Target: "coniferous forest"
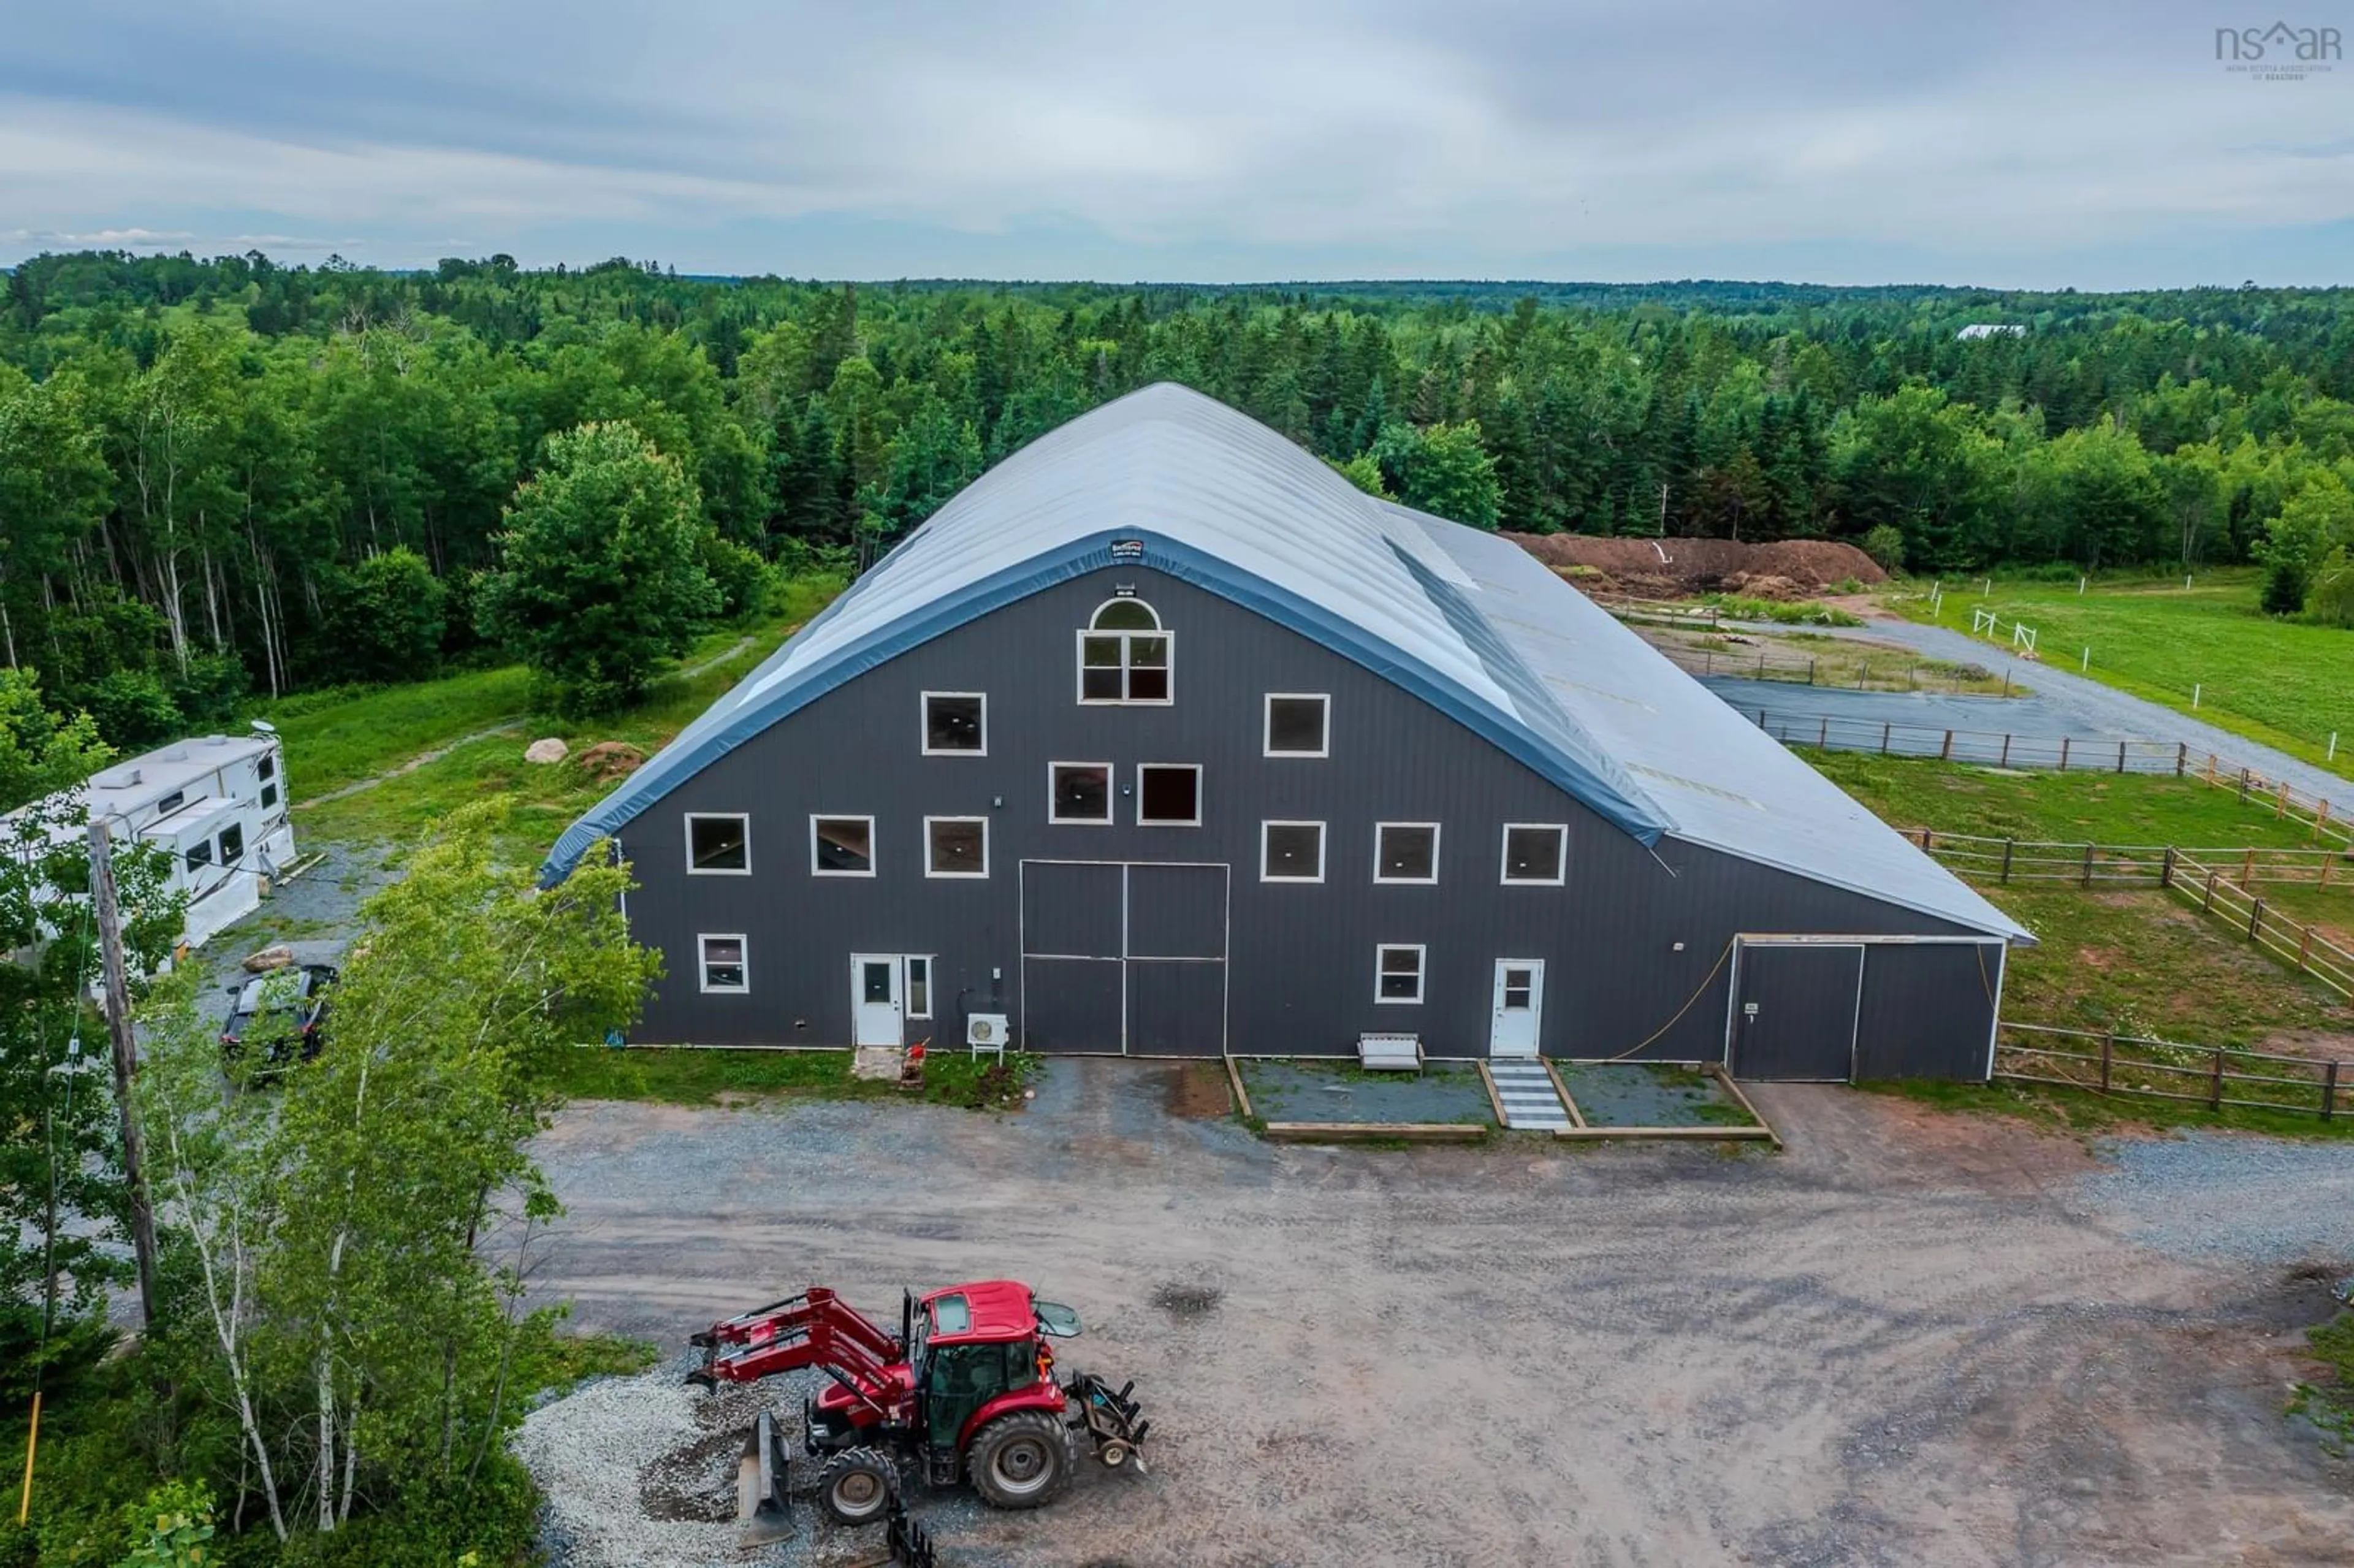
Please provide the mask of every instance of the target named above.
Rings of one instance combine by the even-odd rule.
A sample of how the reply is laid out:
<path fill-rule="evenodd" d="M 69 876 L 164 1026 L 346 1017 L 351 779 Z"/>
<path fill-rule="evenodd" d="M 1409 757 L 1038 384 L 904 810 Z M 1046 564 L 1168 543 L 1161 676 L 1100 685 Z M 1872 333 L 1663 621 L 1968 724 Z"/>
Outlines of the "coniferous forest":
<path fill-rule="evenodd" d="M 2058 562 L 2080 568 L 2263 562 L 2266 609 L 2354 620 L 2354 592 L 2330 597 L 2354 535 L 2354 290 L 2218 289 L 2115 295 L 1702 282 L 1626 285 L 1378 283 L 1227 288 L 692 278 L 631 260 L 535 272 L 500 256 L 418 272 L 85 252 L 37 257 L 7 273 L 0 314 L 0 655 L 123 746 L 229 717 L 246 696 L 417 677 L 515 641 L 502 559 L 522 495 L 557 514 L 597 488 L 535 486 L 554 451 L 662 463 L 660 512 L 684 517 L 691 574 L 664 602 L 684 620 L 740 609 L 773 572 L 866 563 L 991 464 L 1060 422 L 1145 383 L 1176 379 L 1235 405 L 1399 500 L 1479 525 L 1518 530 L 1852 539 L 1890 566 L 1929 574 Z M 621 695 L 626 679 L 589 671 L 581 689 Z M 560 440 L 584 425 L 633 431 Z"/>

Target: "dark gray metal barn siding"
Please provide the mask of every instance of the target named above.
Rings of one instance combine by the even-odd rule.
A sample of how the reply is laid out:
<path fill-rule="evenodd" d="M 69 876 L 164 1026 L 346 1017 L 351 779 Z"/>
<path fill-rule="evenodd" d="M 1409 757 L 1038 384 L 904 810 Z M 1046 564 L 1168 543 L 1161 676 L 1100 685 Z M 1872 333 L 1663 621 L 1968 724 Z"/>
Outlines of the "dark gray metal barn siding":
<path fill-rule="evenodd" d="M 1736 932 L 1962 933 L 1961 927 L 1805 878 L 1670 839 L 1654 854 L 1522 766 L 1373 672 L 1209 593 L 1140 567 L 1114 568 L 1050 588 L 950 631 L 854 679 L 689 779 L 627 827 L 621 840 L 642 885 L 627 901 L 634 932 L 665 952 L 667 973 L 634 1036 L 652 1043 L 842 1044 L 851 1036 L 851 954 L 937 954 L 935 1022 L 908 1031 L 961 1039 L 957 1006 L 1021 1012 L 1022 860 L 1221 863 L 1232 867 L 1225 1044 L 1235 1054 L 1347 1054 L 1360 1031 L 1413 1029 L 1434 1055 L 1485 1055 L 1497 959 L 1546 961 L 1541 1049 L 1552 1055 L 1612 1056 L 1656 1034 L 1643 1056 L 1712 1061 L 1723 1054 L 1730 964 L 1719 965 Z M 1175 633 L 1175 705 L 1166 707 L 1083 707 L 1075 702 L 1075 632 L 1118 584 L 1133 585 Z M 1203 764 L 1203 827 L 1135 827 L 1133 794 L 1118 796 L 1118 826 L 1051 825 L 1045 821 L 1049 761 L 1110 761 L 1119 789 L 1132 790 L 1139 762 Z M 1263 758 L 1263 698 L 1268 692 L 1330 692 L 1333 700 L 1328 759 Z M 920 694 L 926 690 L 988 693 L 987 757 L 920 756 Z M 1268 818 L 1326 822 L 1327 874 L 1322 885 L 1266 885 L 1258 879 L 1259 823 Z M 1511 821 L 1566 823 L 1568 877 L 1560 888 L 1499 885 L 1502 825 Z M 752 876 L 684 875 L 684 813 L 749 812 Z M 1377 886 L 1371 879 L 1375 822 L 1442 822 L 1439 884 Z M 923 817 L 981 815 L 990 820 L 989 879 L 960 882 L 923 876 Z M 877 876 L 833 880 L 809 875 L 811 813 L 875 816 Z M 738 996 L 698 992 L 695 934 L 746 934 L 750 991 Z M 1422 943 L 1429 948 L 1423 1005 L 1373 1002 L 1376 945 Z M 1983 1042 L 1991 1010 L 1973 1022 Z"/>

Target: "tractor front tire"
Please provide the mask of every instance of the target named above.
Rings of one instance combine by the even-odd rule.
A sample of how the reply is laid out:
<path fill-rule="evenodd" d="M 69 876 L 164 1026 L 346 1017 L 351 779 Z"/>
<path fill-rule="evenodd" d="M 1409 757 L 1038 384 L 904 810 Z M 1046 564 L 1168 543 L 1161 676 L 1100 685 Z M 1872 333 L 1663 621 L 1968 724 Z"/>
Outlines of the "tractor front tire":
<path fill-rule="evenodd" d="M 971 1444 L 967 1460 L 970 1483 L 985 1503 L 1002 1510 L 1025 1510 L 1044 1506 L 1062 1491 L 1076 1465 L 1071 1429 L 1061 1417 L 1042 1410 L 1023 1410 L 1001 1417 L 986 1425 Z"/>
<path fill-rule="evenodd" d="M 898 1470 L 889 1456 L 880 1449 L 862 1446 L 844 1449 L 830 1458 L 821 1472 L 817 1495 L 822 1510 L 837 1523 L 856 1527 L 882 1520 L 899 1484 Z"/>

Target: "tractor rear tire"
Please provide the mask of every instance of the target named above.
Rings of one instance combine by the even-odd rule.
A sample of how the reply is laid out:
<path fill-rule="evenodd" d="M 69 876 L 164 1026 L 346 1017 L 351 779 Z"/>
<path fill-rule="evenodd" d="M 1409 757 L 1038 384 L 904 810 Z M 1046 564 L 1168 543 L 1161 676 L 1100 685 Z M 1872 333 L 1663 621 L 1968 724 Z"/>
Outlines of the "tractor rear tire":
<path fill-rule="evenodd" d="M 817 1498 L 823 1511 L 837 1523 L 857 1527 L 882 1520 L 901 1481 L 892 1458 L 879 1448 L 862 1446 L 844 1449 L 830 1458 L 821 1472 Z"/>
<path fill-rule="evenodd" d="M 1070 1427 L 1060 1416 L 1042 1410 L 1023 1410 L 996 1419 L 982 1429 L 970 1446 L 967 1469 L 973 1488 L 986 1504 L 1002 1510 L 1028 1510 L 1049 1503 L 1067 1484 L 1076 1467 L 1076 1453 Z"/>

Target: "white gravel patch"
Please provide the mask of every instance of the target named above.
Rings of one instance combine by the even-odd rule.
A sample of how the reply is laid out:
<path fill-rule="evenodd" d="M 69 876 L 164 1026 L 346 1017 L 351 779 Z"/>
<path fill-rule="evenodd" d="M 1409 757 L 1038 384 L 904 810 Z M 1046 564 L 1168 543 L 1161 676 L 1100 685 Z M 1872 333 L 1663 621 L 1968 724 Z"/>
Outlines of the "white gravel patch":
<path fill-rule="evenodd" d="M 681 1383 L 690 1361 L 684 1357 L 638 1376 L 599 1379 L 530 1413 L 514 1440 L 514 1450 L 539 1481 L 547 1498 L 541 1537 L 552 1568 L 642 1568 L 650 1563 L 704 1568 L 792 1562 L 788 1543 L 748 1551 L 729 1508 L 723 1522 L 653 1518 L 645 1504 L 649 1480 L 666 1494 L 732 1496 L 742 1430 L 755 1418 L 764 1398 L 748 1391 L 730 1390 L 717 1396 Z"/>

